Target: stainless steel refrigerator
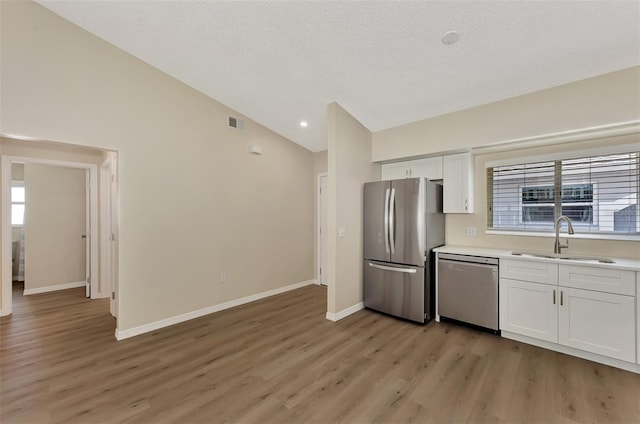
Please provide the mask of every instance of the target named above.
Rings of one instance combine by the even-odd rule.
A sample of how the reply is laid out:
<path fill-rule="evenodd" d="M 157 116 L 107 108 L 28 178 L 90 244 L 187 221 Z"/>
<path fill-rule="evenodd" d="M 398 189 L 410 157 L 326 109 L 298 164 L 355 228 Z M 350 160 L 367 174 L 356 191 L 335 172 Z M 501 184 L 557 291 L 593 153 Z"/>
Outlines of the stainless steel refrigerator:
<path fill-rule="evenodd" d="M 422 323 L 428 322 L 435 315 L 435 283 L 434 279 L 435 259 L 431 249 L 444 244 L 444 216 L 442 212 L 442 186 L 424 178 L 412 178 L 408 179 L 364 183 L 364 303 L 365 307 L 399 317 Z"/>

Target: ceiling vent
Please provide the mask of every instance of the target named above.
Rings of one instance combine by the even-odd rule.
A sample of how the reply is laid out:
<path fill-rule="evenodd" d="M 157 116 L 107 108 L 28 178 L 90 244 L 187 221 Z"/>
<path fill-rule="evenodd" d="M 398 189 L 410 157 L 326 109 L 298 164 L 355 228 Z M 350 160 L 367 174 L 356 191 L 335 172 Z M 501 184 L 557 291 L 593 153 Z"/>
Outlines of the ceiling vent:
<path fill-rule="evenodd" d="M 243 130 L 244 128 L 244 120 L 238 119 L 236 117 L 230 116 L 228 118 L 228 126 L 239 130 Z"/>

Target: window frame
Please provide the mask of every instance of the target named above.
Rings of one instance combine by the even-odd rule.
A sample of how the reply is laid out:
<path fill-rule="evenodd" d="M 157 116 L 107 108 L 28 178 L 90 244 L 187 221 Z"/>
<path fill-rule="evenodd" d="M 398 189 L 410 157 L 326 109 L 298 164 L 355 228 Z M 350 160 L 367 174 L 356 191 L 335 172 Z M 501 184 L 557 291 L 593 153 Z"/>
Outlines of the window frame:
<path fill-rule="evenodd" d="M 489 223 L 493 218 L 493 194 L 492 190 L 493 182 L 492 168 L 507 166 L 511 166 L 541 162 L 555 162 L 561 167 L 562 161 L 566 160 L 586 158 L 592 156 L 603 156 L 634 153 L 640 153 L 640 143 L 635 143 L 607 147 L 559 152 L 554 154 L 521 156 L 498 160 L 492 160 L 485 162 L 485 181 L 487 185 L 486 208 L 486 233 L 494 235 L 505 235 L 555 237 L 554 233 L 547 228 L 540 227 L 540 231 L 511 228 L 502 229 L 489 227 Z M 640 240 L 640 214 L 637 215 L 636 222 L 637 232 L 631 234 L 604 232 L 575 233 L 571 238 L 619 240 L 635 241 Z M 588 182 L 594 186 L 594 192 L 592 204 L 593 208 L 593 224 L 573 223 L 581 227 L 599 225 L 597 214 L 599 206 L 597 192 L 597 182 Z M 520 210 L 519 223 L 522 223 L 522 187 L 533 186 L 534 185 L 518 185 L 519 194 L 518 201 Z M 555 187 L 562 187 L 562 176 L 556 167 L 554 174 Z M 640 162 L 636 181 L 637 196 L 640 196 Z M 555 212 L 553 216 L 559 216 L 557 212 L 561 212 L 562 202 L 558 204 L 554 201 L 555 208 L 560 210 Z M 572 183 L 567 185 L 581 184 L 579 183 Z"/>

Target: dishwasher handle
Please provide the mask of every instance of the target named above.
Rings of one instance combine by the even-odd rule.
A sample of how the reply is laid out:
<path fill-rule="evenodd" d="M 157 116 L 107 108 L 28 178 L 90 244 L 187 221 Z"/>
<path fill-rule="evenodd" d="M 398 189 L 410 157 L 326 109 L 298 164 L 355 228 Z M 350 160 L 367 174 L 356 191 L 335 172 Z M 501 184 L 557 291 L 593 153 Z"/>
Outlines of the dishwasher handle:
<path fill-rule="evenodd" d="M 463 262 L 479 264 L 496 265 L 500 264 L 498 258 L 467 255 L 460 254 L 442 253 L 438 253 L 438 259 L 443 260 L 457 262 Z"/>

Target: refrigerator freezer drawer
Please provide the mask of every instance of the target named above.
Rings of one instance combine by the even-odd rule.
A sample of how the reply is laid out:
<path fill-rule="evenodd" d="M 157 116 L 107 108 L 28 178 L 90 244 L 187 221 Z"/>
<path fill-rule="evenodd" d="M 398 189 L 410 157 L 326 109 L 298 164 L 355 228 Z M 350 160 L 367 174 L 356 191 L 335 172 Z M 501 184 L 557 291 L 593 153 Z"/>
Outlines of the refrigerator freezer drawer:
<path fill-rule="evenodd" d="M 424 268 L 420 267 L 397 265 L 389 263 L 372 261 L 364 261 L 364 303 L 365 307 L 392 315 L 421 323 L 425 323 L 425 273 Z"/>

